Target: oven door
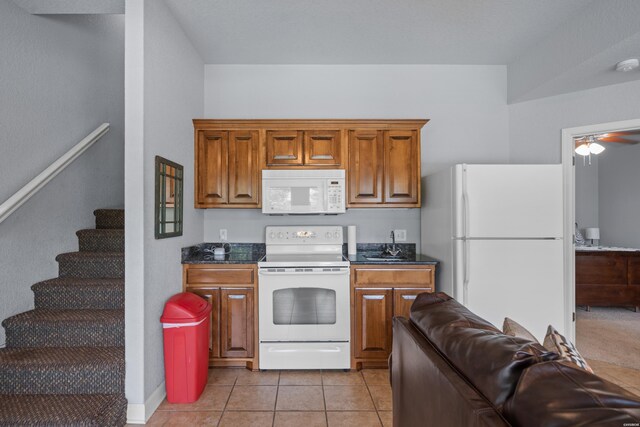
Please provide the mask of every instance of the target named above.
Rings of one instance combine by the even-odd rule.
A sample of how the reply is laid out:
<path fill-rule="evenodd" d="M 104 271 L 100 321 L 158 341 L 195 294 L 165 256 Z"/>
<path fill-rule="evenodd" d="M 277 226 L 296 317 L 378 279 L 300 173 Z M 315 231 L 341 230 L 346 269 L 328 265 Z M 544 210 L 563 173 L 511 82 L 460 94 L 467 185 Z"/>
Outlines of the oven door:
<path fill-rule="evenodd" d="M 259 268 L 259 339 L 261 343 L 274 342 L 348 342 L 350 337 L 350 311 L 349 278 L 350 272 L 348 267 L 319 268 Z"/>

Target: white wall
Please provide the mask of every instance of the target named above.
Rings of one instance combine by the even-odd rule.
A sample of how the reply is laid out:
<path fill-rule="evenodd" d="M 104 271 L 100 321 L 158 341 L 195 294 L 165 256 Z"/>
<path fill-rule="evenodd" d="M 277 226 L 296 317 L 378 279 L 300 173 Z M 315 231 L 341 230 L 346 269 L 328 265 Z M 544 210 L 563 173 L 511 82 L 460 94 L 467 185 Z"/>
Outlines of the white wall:
<path fill-rule="evenodd" d="M 588 227 L 598 227 L 599 221 L 599 193 L 598 189 L 599 169 L 599 161 L 601 156 L 591 155 L 591 165 L 588 158 L 576 155 L 575 178 L 575 219 L 584 237 L 584 229 Z"/>
<path fill-rule="evenodd" d="M 640 227 L 638 227 L 638 219 L 640 215 L 640 145 L 606 144 L 607 149 L 599 155 L 599 221 L 602 245 L 640 248 Z"/>
<path fill-rule="evenodd" d="M 193 132 L 192 119 L 201 115 L 203 108 L 203 61 L 163 1 L 145 0 L 145 70 L 144 109 L 145 155 L 144 159 L 145 183 L 145 396 L 149 396 L 164 380 L 164 365 L 162 351 L 162 330 L 159 321 L 165 301 L 172 295 L 182 290 L 181 248 L 202 242 L 203 224 L 202 212 L 193 208 L 194 204 Z M 159 155 L 184 166 L 184 231 L 182 237 L 155 240 L 153 230 L 154 221 L 155 155 Z"/>
<path fill-rule="evenodd" d="M 204 116 L 208 118 L 427 118 L 431 120 L 422 130 L 422 175 L 428 174 L 457 162 L 479 162 L 506 163 L 508 159 L 508 108 L 506 102 L 506 66 L 401 65 L 205 65 L 205 101 Z M 345 215 L 329 219 L 332 223 L 361 225 L 359 241 L 387 242 L 391 228 L 404 228 L 408 230 L 409 241 L 419 243 L 419 210 L 353 211 Z M 218 241 L 218 228 L 228 228 L 230 241 L 262 241 L 264 226 L 288 222 L 280 218 L 264 216 L 256 210 L 242 211 L 206 210 L 204 241 Z M 294 220 L 311 224 L 319 221 L 317 217 Z"/>
<path fill-rule="evenodd" d="M 111 130 L 99 141 L 4 222 L 0 226 L 0 319 L 33 308 L 33 295 L 29 287 L 36 282 L 57 276 L 58 266 L 54 259 L 57 254 L 77 250 L 76 230 L 94 227 L 93 209 L 122 206 L 124 199 L 123 157 L 124 97 L 124 18 L 120 15 L 88 16 L 32 16 L 8 0 L 0 0 L 0 176 L 0 203 L 4 201 L 103 122 L 111 122 Z M 0 346 L 5 342 L 4 328 L 0 328 Z"/>
<path fill-rule="evenodd" d="M 129 0 L 127 4 L 127 34 L 132 36 L 127 46 L 127 86 L 131 94 L 127 99 L 127 156 L 127 198 L 136 208 L 134 214 L 127 218 L 127 225 L 135 226 L 136 230 L 127 235 L 126 249 L 127 271 L 127 395 L 130 405 L 149 404 L 149 398 L 164 382 L 164 370 L 162 328 L 159 321 L 165 301 L 172 295 L 181 291 L 181 247 L 202 242 L 203 222 L 202 212 L 194 209 L 193 130 L 191 119 L 203 115 L 203 62 L 162 0 Z M 184 165 L 184 236 L 158 240 L 154 239 L 154 171 L 156 154 Z M 156 407 L 147 407 L 144 416 L 148 416 Z"/>
<path fill-rule="evenodd" d="M 509 105 L 509 125 L 510 159 L 511 163 L 561 163 L 561 129 L 638 118 L 640 114 L 640 81 L 628 83 L 608 86 Z"/>
<path fill-rule="evenodd" d="M 254 242 L 265 243 L 265 226 L 270 225 L 276 226 L 293 225 L 357 225 L 357 243 L 391 243 L 390 233 L 392 229 L 407 229 L 407 243 L 416 243 L 419 247 L 420 237 L 420 209 L 348 209 L 346 214 L 321 216 L 275 216 L 261 215 L 260 210 L 238 209 L 223 210 L 217 211 L 205 211 L 204 242 L 220 242 L 219 229 L 228 229 L 228 240 L 232 242 Z M 344 230 L 344 243 L 346 243 L 347 230 Z"/>

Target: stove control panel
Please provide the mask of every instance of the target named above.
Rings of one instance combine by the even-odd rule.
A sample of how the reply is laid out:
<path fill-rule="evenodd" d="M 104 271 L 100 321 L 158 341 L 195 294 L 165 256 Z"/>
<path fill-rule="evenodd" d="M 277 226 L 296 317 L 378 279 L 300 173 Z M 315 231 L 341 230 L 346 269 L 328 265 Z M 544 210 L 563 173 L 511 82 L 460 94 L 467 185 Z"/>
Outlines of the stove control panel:
<path fill-rule="evenodd" d="M 266 229 L 266 237 L 265 241 L 267 245 L 287 244 L 288 245 L 313 244 L 317 245 L 328 244 L 334 245 L 343 243 L 343 226 L 268 226 Z"/>

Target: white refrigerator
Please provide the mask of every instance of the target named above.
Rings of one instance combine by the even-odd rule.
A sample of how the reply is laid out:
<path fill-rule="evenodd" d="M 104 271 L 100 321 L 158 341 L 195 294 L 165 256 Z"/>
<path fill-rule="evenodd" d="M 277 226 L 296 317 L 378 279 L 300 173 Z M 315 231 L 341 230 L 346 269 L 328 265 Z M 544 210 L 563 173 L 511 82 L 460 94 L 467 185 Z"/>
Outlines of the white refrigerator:
<path fill-rule="evenodd" d="M 504 317 L 510 317 L 531 331 L 541 341 L 550 323 L 564 333 L 563 242 L 563 186 L 561 165 L 482 165 L 460 164 L 449 169 L 424 178 L 425 196 L 421 213 L 421 252 L 440 260 L 437 275 L 437 290 L 446 292 L 474 312 L 501 329 Z"/>

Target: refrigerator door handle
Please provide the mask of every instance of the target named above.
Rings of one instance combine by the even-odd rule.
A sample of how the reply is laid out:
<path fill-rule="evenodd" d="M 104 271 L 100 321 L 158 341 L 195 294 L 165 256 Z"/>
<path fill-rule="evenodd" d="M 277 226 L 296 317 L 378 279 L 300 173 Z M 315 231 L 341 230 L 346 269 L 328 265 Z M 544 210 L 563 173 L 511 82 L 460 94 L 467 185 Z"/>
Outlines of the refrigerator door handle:
<path fill-rule="evenodd" d="M 469 200 L 467 188 L 467 176 L 466 165 L 463 165 L 462 176 L 462 228 L 464 238 L 468 237 L 469 225 Z"/>
<path fill-rule="evenodd" d="M 469 241 L 465 239 L 463 242 L 463 296 L 462 294 L 463 299 L 462 304 L 466 306 L 468 303 L 468 286 L 470 277 L 470 273 L 469 264 L 470 266 L 469 257 L 469 251 L 468 249 Z"/>

